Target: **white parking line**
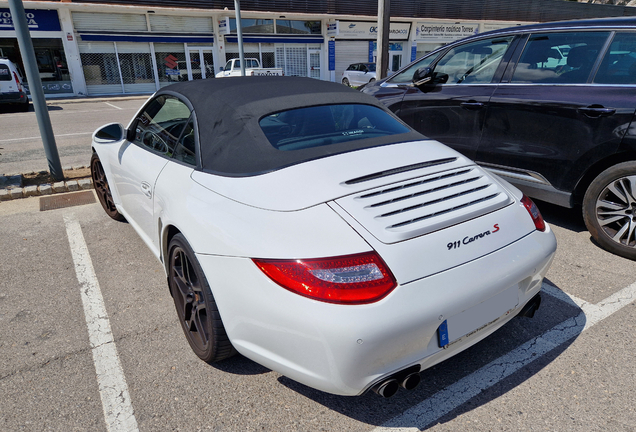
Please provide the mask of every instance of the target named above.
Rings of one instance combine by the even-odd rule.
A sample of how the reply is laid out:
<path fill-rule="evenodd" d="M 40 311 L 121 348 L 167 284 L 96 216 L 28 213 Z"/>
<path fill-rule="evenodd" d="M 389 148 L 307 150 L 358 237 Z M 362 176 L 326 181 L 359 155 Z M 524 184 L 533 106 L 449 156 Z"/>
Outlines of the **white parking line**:
<path fill-rule="evenodd" d="M 6 142 L 21 141 L 39 139 L 41 139 L 41 136 L 37 136 L 35 137 L 28 137 L 20 138 L 6 139 L 0 140 L 0 143 Z M 59 134 L 55 134 L 55 137 L 78 136 L 81 135 L 90 135 L 94 132 L 78 132 L 80 133 Z"/>
<path fill-rule="evenodd" d="M 123 110 L 123 108 L 117 106 L 107 102 L 104 102 L 105 104 L 110 106 L 119 110 Z"/>
<path fill-rule="evenodd" d="M 605 319 L 636 300 L 636 282 L 595 305 L 591 304 L 579 299 L 572 298 L 567 302 L 577 304 L 582 310 L 579 315 L 564 321 L 541 335 L 534 338 L 471 374 L 463 378 L 373 430 L 373 432 L 409 432 L 421 430 L 489 388 L 586 330 Z M 560 299 L 564 299 L 568 295 L 544 282 L 543 291 Z"/>
<path fill-rule="evenodd" d="M 113 337 L 108 317 L 99 285 L 79 222 L 71 215 L 65 215 L 64 219 L 81 295 L 89 336 L 101 399 L 107 428 L 109 432 L 138 432 L 138 427 L 132 406 L 125 378 Z"/>

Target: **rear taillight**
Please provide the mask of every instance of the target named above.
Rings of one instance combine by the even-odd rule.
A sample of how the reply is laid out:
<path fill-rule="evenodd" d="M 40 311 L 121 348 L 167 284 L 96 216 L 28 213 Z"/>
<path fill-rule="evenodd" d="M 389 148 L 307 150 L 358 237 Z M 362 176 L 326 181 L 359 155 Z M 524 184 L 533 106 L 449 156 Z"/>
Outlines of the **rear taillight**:
<path fill-rule="evenodd" d="M 530 215 L 534 223 L 537 230 L 541 231 L 545 231 L 546 227 L 545 223 L 539 210 L 535 203 L 531 199 L 525 195 L 522 196 L 521 202 L 524 206 Z"/>
<path fill-rule="evenodd" d="M 22 92 L 23 91 L 22 86 L 18 77 L 16 73 L 14 71 L 13 73 L 14 77 L 18 90 L 18 91 Z"/>
<path fill-rule="evenodd" d="M 360 254 L 318 259 L 286 260 L 270 260 L 254 259 L 255 264 L 270 278 L 282 287 L 300 295 L 324 302 L 344 304 L 359 304 L 370 303 L 380 300 L 390 293 L 397 285 L 396 280 L 382 259 L 374 251 Z"/>

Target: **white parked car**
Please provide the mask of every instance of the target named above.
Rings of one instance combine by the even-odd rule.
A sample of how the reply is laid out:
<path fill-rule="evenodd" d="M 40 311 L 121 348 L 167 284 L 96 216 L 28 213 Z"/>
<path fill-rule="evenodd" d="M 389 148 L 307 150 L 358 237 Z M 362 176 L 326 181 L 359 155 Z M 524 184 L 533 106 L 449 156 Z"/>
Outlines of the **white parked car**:
<path fill-rule="evenodd" d="M 108 216 L 128 221 L 164 266 L 180 322 L 193 351 L 205 362 L 219 361 L 238 353 L 308 386 L 338 395 L 359 395 L 370 389 L 388 398 L 401 387 L 412 389 L 419 383 L 419 372 L 473 345 L 518 315 L 531 316 L 539 305 L 541 283 L 556 250 L 556 239 L 534 204 L 512 186 L 484 170 L 460 154 L 415 132 L 370 96 L 333 83 L 305 78 L 254 77 L 187 82 L 165 87 L 151 97 L 126 127 L 114 123 L 93 133 L 91 169 L 96 191 Z"/>
<path fill-rule="evenodd" d="M 27 112 L 29 108 L 29 100 L 26 91 L 21 73 L 15 64 L 6 58 L 0 58 L 0 104 L 9 104 L 16 107 L 21 111 Z"/>
<path fill-rule="evenodd" d="M 376 63 L 355 63 L 350 65 L 343 73 L 342 84 L 349 86 L 356 87 L 376 81 Z"/>

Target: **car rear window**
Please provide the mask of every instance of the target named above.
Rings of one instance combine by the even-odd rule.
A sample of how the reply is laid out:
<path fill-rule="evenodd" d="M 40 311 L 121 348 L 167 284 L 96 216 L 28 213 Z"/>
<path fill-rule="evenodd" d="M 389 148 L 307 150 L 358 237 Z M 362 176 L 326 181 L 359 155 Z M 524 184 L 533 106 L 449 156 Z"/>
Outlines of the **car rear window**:
<path fill-rule="evenodd" d="M 0 65 L 0 81 L 11 81 L 12 77 L 9 69 L 7 65 L 1 64 Z"/>
<path fill-rule="evenodd" d="M 600 66 L 594 81 L 595 83 L 606 84 L 636 84 L 636 33 L 620 33 L 616 35 Z"/>
<path fill-rule="evenodd" d="M 364 139 L 381 137 L 405 133 L 410 131 L 405 125 L 380 108 L 369 105 L 357 104 L 344 104 L 340 105 L 328 105 L 294 109 L 265 116 L 258 122 L 271 145 L 275 148 L 282 151 L 290 151 L 325 146 Z"/>

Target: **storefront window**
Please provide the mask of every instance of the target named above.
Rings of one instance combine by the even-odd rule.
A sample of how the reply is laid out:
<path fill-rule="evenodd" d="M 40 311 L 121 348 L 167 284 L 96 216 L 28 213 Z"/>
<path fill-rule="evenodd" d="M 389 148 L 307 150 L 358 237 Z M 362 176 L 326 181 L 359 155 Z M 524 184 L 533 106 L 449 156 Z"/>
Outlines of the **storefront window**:
<path fill-rule="evenodd" d="M 270 19 L 245 19 L 241 19 L 242 28 L 242 32 L 247 34 L 274 33 L 274 20 Z M 235 34 L 237 31 L 236 22 L 236 18 L 230 18 L 230 31 Z"/>
<path fill-rule="evenodd" d="M 276 33 L 281 34 L 321 34 L 321 21 L 306 21 L 290 20 L 276 19 Z"/>
<path fill-rule="evenodd" d="M 32 41 L 44 92 L 46 94 L 73 93 L 68 67 L 61 39 L 47 38 L 34 38 Z M 0 54 L 17 64 L 24 71 L 24 67 L 16 39 L 0 39 Z"/>
<path fill-rule="evenodd" d="M 276 67 L 274 44 L 262 43 L 244 43 L 244 58 L 254 58 L 258 59 L 263 68 L 272 68 Z M 238 45 L 236 44 L 228 44 L 226 47 L 226 61 L 235 58 L 239 58 Z"/>
<path fill-rule="evenodd" d="M 120 42 L 116 43 L 110 42 L 80 42 L 78 45 L 88 93 L 93 94 L 140 93 L 149 93 L 156 91 L 149 44 L 145 43 Z"/>

